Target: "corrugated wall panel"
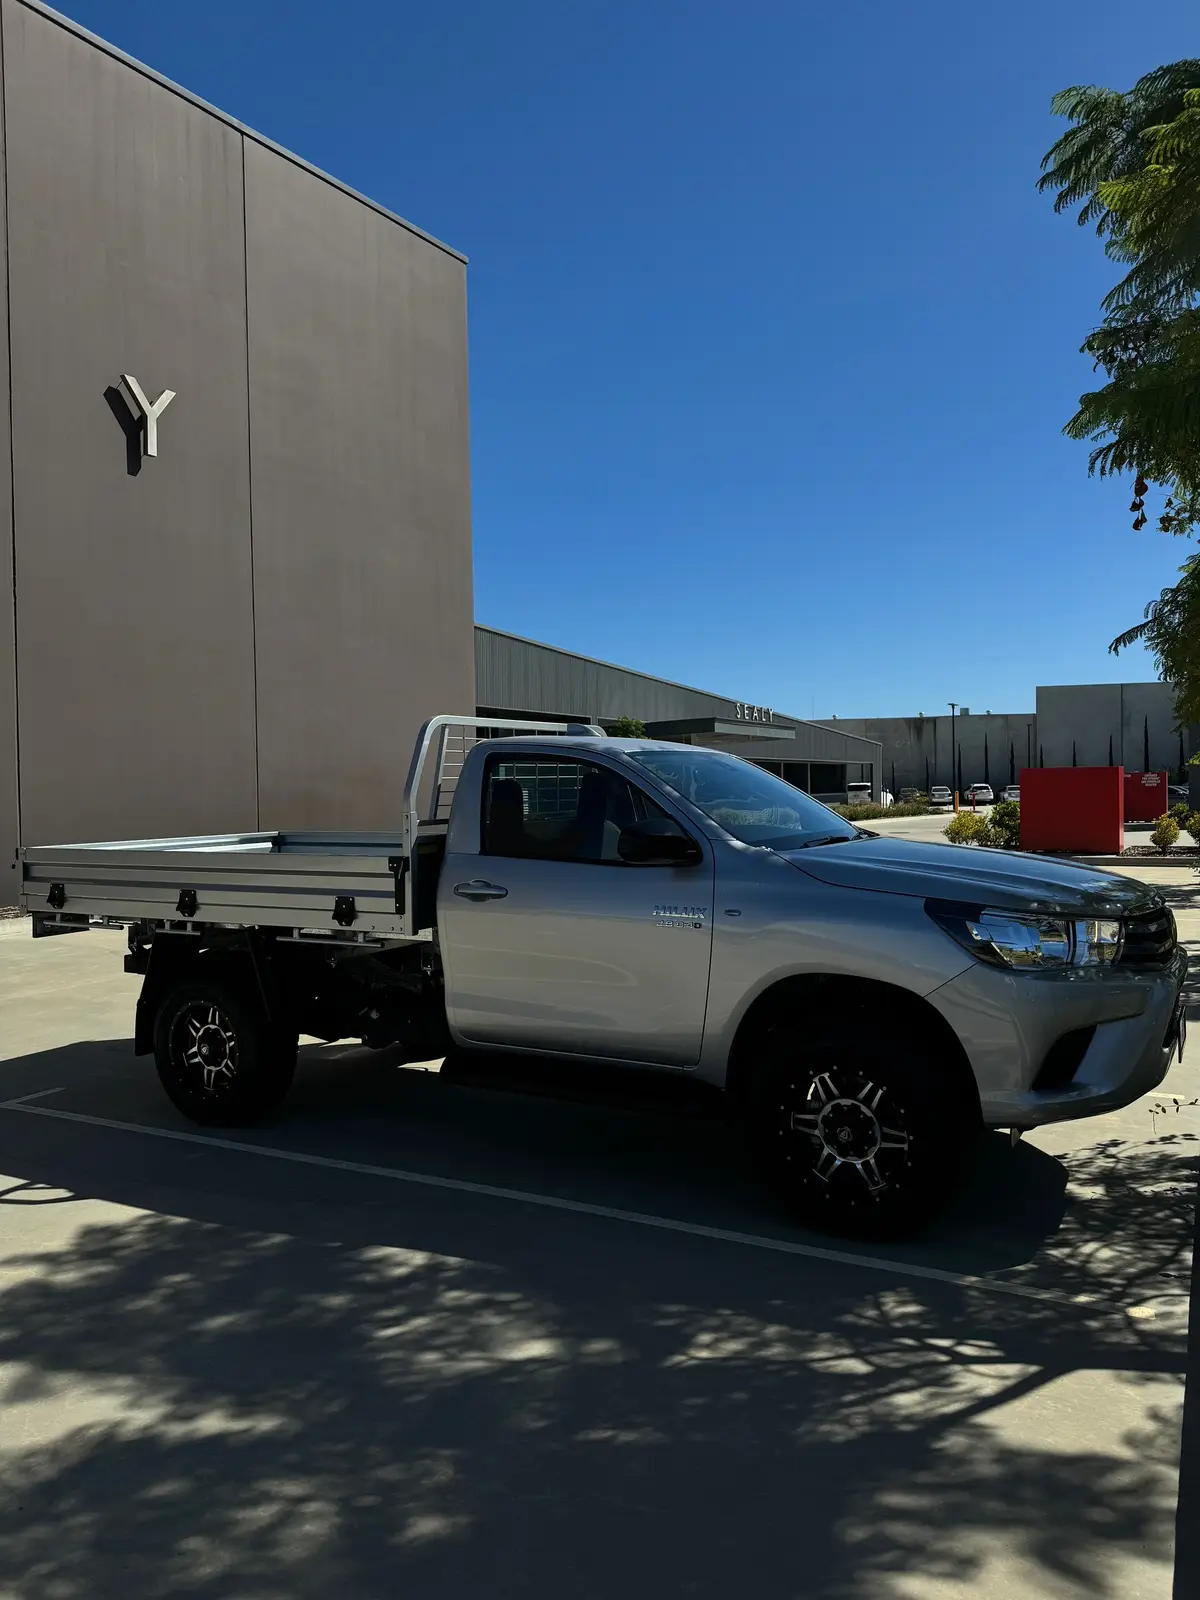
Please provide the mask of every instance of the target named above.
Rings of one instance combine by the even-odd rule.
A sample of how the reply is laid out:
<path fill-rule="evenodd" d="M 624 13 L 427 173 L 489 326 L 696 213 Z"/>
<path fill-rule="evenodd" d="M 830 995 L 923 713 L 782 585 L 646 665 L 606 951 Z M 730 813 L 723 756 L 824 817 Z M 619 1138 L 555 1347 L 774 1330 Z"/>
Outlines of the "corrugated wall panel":
<path fill-rule="evenodd" d="M 610 721 L 624 715 L 651 721 L 711 715 L 733 718 L 736 710 L 733 701 L 489 629 L 476 628 L 477 689 L 480 703 L 505 709 L 571 713 Z"/>
<path fill-rule="evenodd" d="M 710 717 L 735 723 L 738 702 L 477 625 L 475 636 L 478 705 L 500 710 L 608 721 L 626 715 L 650 722 Z M 789 740 L 747 739 L 737 752 L 750 758 L 866 762 L 878 761 L 877 744 L 777 713 L 778 724 L 794 728 L 795 737 Z"/>

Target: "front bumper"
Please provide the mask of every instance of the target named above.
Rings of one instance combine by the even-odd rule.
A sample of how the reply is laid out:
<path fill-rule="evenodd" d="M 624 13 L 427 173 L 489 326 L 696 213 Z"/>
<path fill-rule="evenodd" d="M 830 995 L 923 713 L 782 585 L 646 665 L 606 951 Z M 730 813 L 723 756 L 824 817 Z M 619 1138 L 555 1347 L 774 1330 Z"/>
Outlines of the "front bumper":
<path fill-rule="evenodd" d="M 1044 1123 L 1096 1115 L 1122 1107 L 1160 1085 L 1180 1044 L 1181 990 L 1187 970 L 1187 952 L 1179 946 L 1164 969 L 1152 972 L 1113 969 L 1080 969 L 1034 974 L 1009 973 L 978 963 L 928 996 L 956 1033 L 974 1069 L 985 1125 L 1030 1128 Z M 1070 1081 L 1062 1087 L 1040 1090 L 1032 1087 L 1052 1045 L 1067 1032 L 1092 1027 L 1095 1031 Z"/>

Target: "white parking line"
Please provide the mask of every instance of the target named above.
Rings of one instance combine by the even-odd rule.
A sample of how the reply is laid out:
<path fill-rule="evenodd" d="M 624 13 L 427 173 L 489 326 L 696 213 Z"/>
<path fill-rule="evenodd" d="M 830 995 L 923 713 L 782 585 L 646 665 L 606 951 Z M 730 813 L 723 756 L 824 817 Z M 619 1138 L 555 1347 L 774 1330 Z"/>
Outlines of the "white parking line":
<path fill-rule="evenodd" d="M 1067 1295 L 1050 1290 L 884 1258 L 863 1255 L 539 1193 L 266 1146 L 183 1131 L 153 1127 L 32 1104 L 31 1100 L 56 1091 L 44 1091 L 0 1103 L 0 1109 L 230 1152 L 254 1155 L 296 1165 L 314 1167 L 513 1202 L 598 1218 L 897 1276 L 935 1281 L 968 1290 L 987 1291 L 1060 1306 L 1124 1308 L 1094 1295 Z"/>

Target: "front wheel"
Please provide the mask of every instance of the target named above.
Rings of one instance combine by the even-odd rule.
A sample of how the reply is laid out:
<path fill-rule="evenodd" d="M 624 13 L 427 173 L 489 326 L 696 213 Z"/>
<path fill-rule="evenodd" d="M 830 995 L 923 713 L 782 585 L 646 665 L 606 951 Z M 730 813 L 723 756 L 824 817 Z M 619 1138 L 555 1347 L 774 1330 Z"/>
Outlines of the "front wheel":
<path fill-rule="evenodd" d="M 845 1028 L 822 1030 L 802 1040 L 800 1026 L 777 1025 L 763 1040 L 749 1108 L 752 1140 L 761 1169 L 770 1186 L 804 1222 L 828 1231 L 865 1239 L 896 1238 L 916 1231 L 944 1206 L 957 1187 L 978 1131 L 980 1121 L 957 1075 L 932 1048 L 924 1050 L 919 1039 L 902 1036 L 905 1024 L 898 1021 L 895 1032 L 858 1031 L 849 1020 Z"/>
<path fill-rule="evenodd" d="M 235 1126 L 257 1121 L 283 1101 L 295 1073 L 297 1033 L 270 1022 L 233 981 L 182 979 L 164 995 L 155 1018 L 154 1055 L 160 1079 L 172 1103 L 194 1122 L 216 1126 Z"/>

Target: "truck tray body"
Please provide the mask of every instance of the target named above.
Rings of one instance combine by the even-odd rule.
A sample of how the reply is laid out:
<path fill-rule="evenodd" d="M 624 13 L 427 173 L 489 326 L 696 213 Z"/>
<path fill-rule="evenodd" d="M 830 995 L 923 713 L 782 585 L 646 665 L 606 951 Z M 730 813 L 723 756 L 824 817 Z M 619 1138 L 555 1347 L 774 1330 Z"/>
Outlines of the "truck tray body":
<path fill-rule="evenodd" d="M 23 852 L 22 906 L 39 917 L 44 932 L 96 919 L 119 922 L 148 920 L 165 923 L 280 927 L 299 932 L 325 931 L 404 939 L 415 936 L 407 915 L 407 854 L 401 834 L 261 833 L 27 847 Z"/>

